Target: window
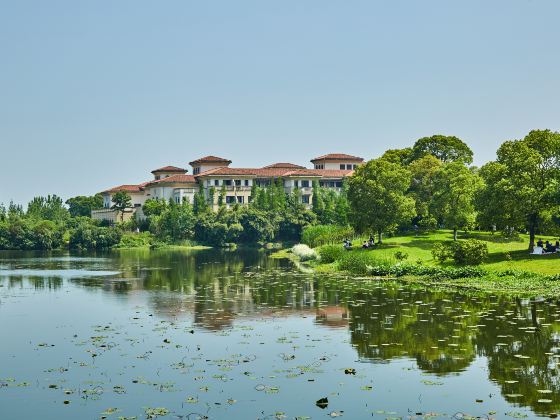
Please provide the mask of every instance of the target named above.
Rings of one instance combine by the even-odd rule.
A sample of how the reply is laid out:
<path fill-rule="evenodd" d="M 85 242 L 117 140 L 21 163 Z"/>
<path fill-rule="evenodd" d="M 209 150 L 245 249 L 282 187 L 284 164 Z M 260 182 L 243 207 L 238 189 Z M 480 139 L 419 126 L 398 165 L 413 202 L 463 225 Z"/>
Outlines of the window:
<path fill-rule="evenodd" d="M 302 180 L 301 182 L 301 186 L 304 188 L 308 188 L 310 183 L 309 184 L 309 180 Z"/>
<path fill-rule="evenodd" d="M 155 180 L 159 180 L 160 179 L 160 175 L 156 175 L 155 178 Z"/>
<path fill-rule="evenodd" d="M 335 184 L 337 188 L 342 188 L 342 181 L 337 181 Z"/>
<path fill-rule="evenodd" d="M 135 202 L 134 207 L 136 207 L 136 208 L 141 206 L 141 204 L 137 203 L 136 204 Z"/>
<path fill-rule="evenodd" d="M 214 185 L 217 186 L 219 186 L 219 180 L 217 179 L 214 180 Z"/>
<path fill-rule="evenodd" d="M 341 170 L 345 170 L 346 167 L 345 164 L 340 164 L 340 168 Z"/>
<path fill-rule="evenodd" d="M 175 202 L 178 204 L 180 204 L 181 198 L 180 200 L 180 196 L 175 196 Z"/>
<path fill-rule="evenodd" d="M 316 164 L 315 167 L 315 169 L 324 169 L 324 164 Z"/>
<path fill-rule="evenodd" d="M 230 180 L 223 180 L 223 184 L 227 186 L 231 186 L 232 185 L 232 181 Z"/>
<path fill-rule="evenodd" d="M 307 204 L 309 204 L 310 200 L 310 195 L 302 195 L 302 203 Z"/>
<path fill-rule="evenodd" d="M 242 196 L 237 196 L 237 202 L 242 204 L 243 202 L 244 204 L 244 197 Z"/>
<path fill-rule="evenodd" d="M 241 186 L 241 180 L 235 180 L 235 185 L 237 186 Z"/>
<path fill-rule="evenodd" d="M 354 170 L 355 169 L 357 168 L 357 165 L 356 164 L 352 165 Z"/>
<path fill-rule="evenodd" d="M 236 197 L 234 196 L 226 196 L 226 203 L 228 204 L 232 204 L 236 202 Z"/>
<path fill-rule="evenodd" d="M 193 175 L 196 175 L 200 173 L 200 167 L 197 167 L 193 168 Z"/>
<path fill-rule="evenodd" d="M 249 180 L 245 180 L 245 182 L 244 180 L 245 186 L 249 186 Z"/>
<path fill-rule="evenodd" d="M 351 164 L 347 164 L 346 167 L 347 170 L 351 170 L 352 169 L 352 165 Z"/>
<path fill-rule="evenodd" d="M 294 180 L 294 187 L 298 187 L 299 185 L 299 184 L 298 180 Z"/>

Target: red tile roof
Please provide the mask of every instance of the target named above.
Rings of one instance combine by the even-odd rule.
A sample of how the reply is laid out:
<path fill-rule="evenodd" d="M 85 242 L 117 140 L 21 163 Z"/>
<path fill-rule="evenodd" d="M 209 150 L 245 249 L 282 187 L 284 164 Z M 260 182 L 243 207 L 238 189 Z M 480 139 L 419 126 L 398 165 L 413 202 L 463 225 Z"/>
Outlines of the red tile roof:
<path fill-rule="evenodd" d="M 231 160 L 226 159 L 219 157 L 210 155 L 198 159 L 193 161 L 189 163 L 192 167 L 193 164 L 212 163 L 224 163 L 231 164 Z"/>
<path fill-rule="evenodd" d="M 364 159 L 360 157 L 350 155 L 346 154 L 342 154 L 338 153 L 339 154 L 328 154 L 320 156 L 311 160 L 312 164 L 316 161 L 333 160 L 340 161 L 344 160 L 345 161 L 358 161 L 362 162 Z"/>
<path fill-rule="evenodd" d="M 174 166 L 165 166 L 154 170 L 150 172 L 152 173 L 163 172 L 179 172 L 184 174 L 188 171 L 185 169 Z"/>
<path fill-rule="evenodd" d="M 281 168 L 286 169 L 305 169 L 305 167 L 303 166 L 298 165 L 290 163 L 280 162 L 281 163 L 276 163 L 263 167 L 263 169 Z"/>
<path fill-rule="evenodd" d="M 171 176 L 152 181 L 147 184 L 147 188 L 155 184 L 166 183 L 196 183 L 196 181 L 195 177 L 191 175 L 181 174 L 177 174 L 175 175 L 171 175 Z"/>
<path fill-rule="evenodd" d="M 222 167 L 220 168 L 215 168 L 201 173 L 194 177 L 211 176 L 239 176 L 260 177 L 264 178 L 271 177 L 300 177 L 304 176 L 311 177 L 332 177 L 337 178 L 349 176 L 354 172 L 351 170 L 327 170 L 305 169 L 277 168 L 232 168 Z"/>
<path fill-rule="evenodd" d="M 149 183 L 147 182 L 136 185 L 128 184 L 122 185 L 103 191 L 103 193 L 115 193 L 121 191 L 127 192 L 130 193 L 140 193 L 144 191 L 144 187 Z"/>

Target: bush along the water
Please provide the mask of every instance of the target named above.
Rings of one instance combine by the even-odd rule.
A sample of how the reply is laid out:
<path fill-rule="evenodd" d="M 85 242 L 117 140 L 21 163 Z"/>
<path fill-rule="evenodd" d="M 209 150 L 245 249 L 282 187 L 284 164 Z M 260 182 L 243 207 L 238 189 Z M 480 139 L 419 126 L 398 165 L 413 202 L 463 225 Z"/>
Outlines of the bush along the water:
<path fill-rule="evenodd" d="M 432 256 L 440 262 L 444 262 L 447 260 L 451 259 L 456 263 L 462 265 L 480 265 L 488 256 L 488 248 L 486 243 L 482 241 L 474 239 L 469 239 L 462 241 L 449 241 L 436 244 L 432 249 Z"/>
<path fill-rule="evenodd" d="M 323 245 L 317 249 L 320 257 L 321 262 L 326 264 L 334 262 L 342 258 L 343 254 L 347 252 L 344 248 L 339 245 Z"/>

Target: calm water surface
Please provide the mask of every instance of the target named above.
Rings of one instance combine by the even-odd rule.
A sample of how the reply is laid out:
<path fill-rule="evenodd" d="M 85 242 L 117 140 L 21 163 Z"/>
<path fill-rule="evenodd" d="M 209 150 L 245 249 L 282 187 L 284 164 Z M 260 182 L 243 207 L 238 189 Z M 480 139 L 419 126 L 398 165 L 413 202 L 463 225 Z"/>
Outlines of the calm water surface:
<path fill-rule="evenodd" d="M 436 418 L 535 418 L 560 411 L 560 334 L 560 308 L 555 301 L 529 301 L 496 296 L 452 294 L 373 281 L 303 273 L 284 260 L 274 260 L 257 251 L 135 251 L 94 255 L 0 253 L 0 419 L 207 419 Z"/>

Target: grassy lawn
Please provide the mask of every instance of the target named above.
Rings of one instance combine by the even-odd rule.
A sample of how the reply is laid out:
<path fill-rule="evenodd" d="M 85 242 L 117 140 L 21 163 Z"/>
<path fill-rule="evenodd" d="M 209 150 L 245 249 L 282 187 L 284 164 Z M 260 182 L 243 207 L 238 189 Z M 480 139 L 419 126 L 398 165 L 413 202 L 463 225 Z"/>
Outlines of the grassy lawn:
<path fill-rule="evenodd" d="M 528 251 L 529 235 L 520 235 L 519 240 L 506 240 L 498 233 L 492 235 L 487 232 L 472 232 L 466 235 L 461 233 L 458 239 L 474 238 L 487 242 L 489 251 L 489 258 L 482 266 L 490 271 L 521 270 L 545 274 L 560 274 L 560 253 L 556 254 L 539 256 L 529 255 Z M 398 251 L 408 254 L 408 261 L 422 260 L 425 264 L 436 265 L 440 264 L 432 259 L 431 250 L 434 244 L 438 242 L 453 240 L 452 232 L 447 230 L 442 230 L 416 236 L 412 235 L 389 237 L 385 238 L 382 247 L 373 251 L 384 257 L 391 257 Z M 353 242 L 355 247 L 359 247 L 365 238 L 359 238 Z M 545 240 L 549 240 L 554 243 L 557 238 L 542 236 L 537 237 Z"/>

